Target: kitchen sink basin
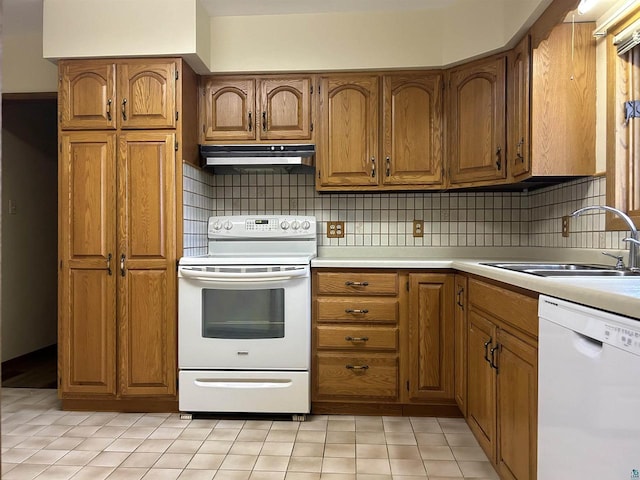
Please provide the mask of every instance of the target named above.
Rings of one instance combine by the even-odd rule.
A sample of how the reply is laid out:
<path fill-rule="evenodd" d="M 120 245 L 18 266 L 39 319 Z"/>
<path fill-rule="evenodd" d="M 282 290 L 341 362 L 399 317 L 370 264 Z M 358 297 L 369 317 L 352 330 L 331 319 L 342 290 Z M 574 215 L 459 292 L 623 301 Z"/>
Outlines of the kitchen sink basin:
<path fill-rule="evenodd" d="M 640 272 L 634 272 L 626 270 L 617 270 L 607 265 L 588 264 L 566 263 L 536 263 L 530 262 L 528 263 L 482 263 L 484 265 L 546 277 L 640 277 Z"/>

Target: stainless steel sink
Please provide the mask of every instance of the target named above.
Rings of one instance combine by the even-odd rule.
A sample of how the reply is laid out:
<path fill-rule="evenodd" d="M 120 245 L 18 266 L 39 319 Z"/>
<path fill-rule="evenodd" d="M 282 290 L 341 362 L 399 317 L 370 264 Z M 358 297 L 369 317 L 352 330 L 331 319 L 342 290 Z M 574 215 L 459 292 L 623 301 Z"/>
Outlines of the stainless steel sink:
<path fill-rule="evenodd" d="M 632 277 L 636 276 L 640 277 L 640 272 L 634 272 L 626 270 L 617 270 L 608 265 L 568 263 L 536 263 L 530 262 L 528 263 L 482 263 L 484 265 L 525 273 L 546 277 Z"/>

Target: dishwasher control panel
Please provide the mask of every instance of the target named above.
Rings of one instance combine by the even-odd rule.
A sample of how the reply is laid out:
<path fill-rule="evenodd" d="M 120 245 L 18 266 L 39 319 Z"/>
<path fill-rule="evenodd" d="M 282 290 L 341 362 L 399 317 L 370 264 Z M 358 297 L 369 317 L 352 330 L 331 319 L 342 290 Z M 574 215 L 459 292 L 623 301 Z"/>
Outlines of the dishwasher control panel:
<path fill-rule="evenodd" d="M 640 355 L 640 330 L 633 329 L 609 323 L 604 323 L 604 340 L 608 343 L 635 354 Z"/>

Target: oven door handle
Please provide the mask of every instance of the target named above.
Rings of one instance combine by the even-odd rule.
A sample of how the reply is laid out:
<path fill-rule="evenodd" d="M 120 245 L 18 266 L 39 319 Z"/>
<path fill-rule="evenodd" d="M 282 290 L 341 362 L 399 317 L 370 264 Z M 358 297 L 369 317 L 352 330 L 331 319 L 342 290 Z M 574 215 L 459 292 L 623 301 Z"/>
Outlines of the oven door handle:
<path fill-rule="evenodd" d="M 308 276 L 309 273 L 306 267 L 299 270 L 289 270 L 281 272 L 256 272 L 252 273 L 244 272 L 233 273 L 221 272 L 209 272 L 196 269 L 192 270 L 184 267 L 180 267 L 179 271 L 182 276 L 186 278 L 198 279 L 208 281 L 243 282 L 271 282 L 280 281 L 304 277 Z"/>

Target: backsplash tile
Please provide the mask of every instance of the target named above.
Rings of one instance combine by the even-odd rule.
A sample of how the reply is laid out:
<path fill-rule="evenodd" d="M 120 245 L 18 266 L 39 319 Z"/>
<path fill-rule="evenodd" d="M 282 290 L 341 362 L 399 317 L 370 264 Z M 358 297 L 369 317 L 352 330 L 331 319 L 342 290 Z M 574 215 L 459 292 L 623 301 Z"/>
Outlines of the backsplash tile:
<path fill-rule="evenodd" d="M 561 237 L 561 217 L 585 205 L 605 204 L 605 177 L 575 180 L 561 185 L 528 192 L 486 193 L 425 192 L 407 193 L 316 193 L 313 174 L 255 174 L 215 175 L 184 164 L 184 255 L 200 255 L 206 253 L 206 226 L 209 215 L 271 214 L 280 215 L 314 215 L 318 219 L 319 246 L 514 246 L 622 249 L 620 242 L 628 232 L 604 232 L 604 213 L 586 214 L 577 219 L 571 219 L 570 237 Z M 338 239 L 326 238 L 326 221 L 345 221 L 346 237 Z M 424 220 L 424 238 L 412 237 L 413 219 Z"/>

